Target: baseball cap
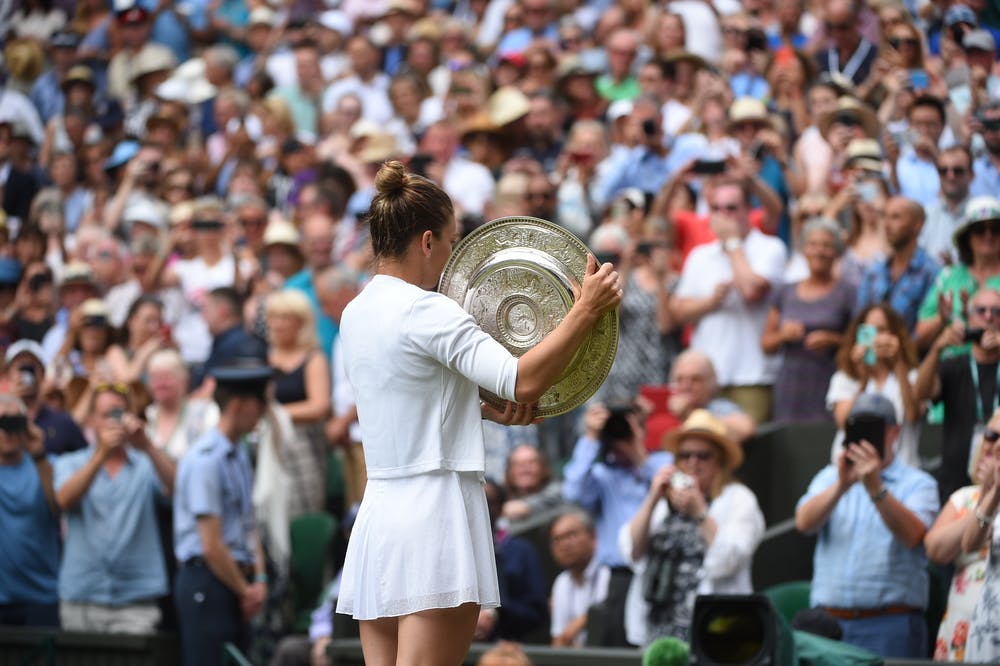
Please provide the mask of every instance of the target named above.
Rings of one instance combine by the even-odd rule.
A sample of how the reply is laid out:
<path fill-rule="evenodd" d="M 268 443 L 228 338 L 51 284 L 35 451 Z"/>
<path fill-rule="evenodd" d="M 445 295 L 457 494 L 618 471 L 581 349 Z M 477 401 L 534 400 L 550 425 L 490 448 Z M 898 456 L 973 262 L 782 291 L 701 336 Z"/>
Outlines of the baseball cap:
<path fill-rule="evenodd" d="M 996 50 L 996 43 L 994 37 L 989 31 L 982 29 L 968 31 L 964 36 L 962 42 L 963 49 L 968 50 L 975 49 L 992 52 Z"/>
<path fill-rule="evenodd" d="M 45 353 L 42 347 L 38 342 L 27 339 L 20 339 L 8 347 L 5 356 L 5 363 L 8 364 L 12 363 L 16 357 L 22 354 L 28 354 L 34 357 L 40 364 L 45 365 Z"/>
<path fill-rule="evenodd" d="M 897 425 L 896 411 L 892 403 L 883 395 L 872 393 L 863 393 L 856 398 L 849 415 L 850 417 L 865 416 L 873 416 L 881 418 L 888 426 L 892 426 Z"/>

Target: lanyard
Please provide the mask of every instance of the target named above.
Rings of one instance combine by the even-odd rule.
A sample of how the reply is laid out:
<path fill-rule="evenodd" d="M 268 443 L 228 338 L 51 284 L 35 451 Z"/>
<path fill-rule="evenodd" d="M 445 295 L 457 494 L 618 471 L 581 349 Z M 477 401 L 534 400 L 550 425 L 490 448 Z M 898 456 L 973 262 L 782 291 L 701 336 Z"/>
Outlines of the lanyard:
<path fill-rule="evenodd" d="M 828 70 L 835 73 L 839 72 L 846 77 L 853 80 L 855 74 L 862 64 L 872 47 L 866 40 L 862 39 L 857 49 L 845 65 L 841 70 L 839 66 L 839 55 L 835 46 L 827 50 Z"/>
<path fill-rule="evenodd" d="M 977 411 L 977 423 L 981 424 L 985 423 L 979 379 L 978 366 L 973 355 L 970 350 L 969 356 L 970 366 L 970 372 L 972 377 L 975 393 L 975 400 Z M 998 362 L 996 376 L 997 374 L 996 384 L 994 388 L 993 408 L 991 415 L 1000 405 L 1000 364 Z"/>

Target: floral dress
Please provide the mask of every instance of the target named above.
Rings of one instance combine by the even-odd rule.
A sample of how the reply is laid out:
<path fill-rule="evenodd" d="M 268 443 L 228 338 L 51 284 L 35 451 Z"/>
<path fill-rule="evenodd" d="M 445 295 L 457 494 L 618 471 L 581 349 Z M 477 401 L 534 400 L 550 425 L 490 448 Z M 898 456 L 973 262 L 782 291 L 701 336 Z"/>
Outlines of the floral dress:
<path fill-rule="evenodd" d="M 942 620 L 937 637 L 933 657 L 935 661 L 961 662 L 965 660 L 966 645 L 969 634 L 969 626 L 987 574 L 988 545 L 984 544 L 978 552 L 958 555 L 954 563 L 956 567 L 949 593 L 946 612 Z M 954 492 L 949 500 L 957 511 L 957 519 L 963 519 L 969 511 L 974 511 L 980 497 L 980 486 L 966 486 Z"/>

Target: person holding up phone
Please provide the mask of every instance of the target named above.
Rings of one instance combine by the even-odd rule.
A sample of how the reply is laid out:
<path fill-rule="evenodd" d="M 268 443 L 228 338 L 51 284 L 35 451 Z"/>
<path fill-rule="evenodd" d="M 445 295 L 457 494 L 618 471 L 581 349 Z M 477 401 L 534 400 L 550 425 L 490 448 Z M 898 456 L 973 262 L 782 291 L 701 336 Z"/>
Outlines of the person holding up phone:
<path fill-rule="evenodd" d="M 894 456 L 894 443 L 900 431 L 894 406 L 886 397 L 874 394 L 863 394 L 855 401 L 848 418 L 858 429 L 834 463 L 825 467 L 813 479 L 797 507 L 795 517 L 797 530 L 818 536 L 814 559 L 810 606 L 819 607 L 838 620 L 843 630 L 843 641 L 872 651 L 884 657 L 925 658 L 927 649 L 925 611 L 928 599 L 927 559 L 921 544 L 939 508 L 936 483 L 930 475 L 906 464 Z M 877 440 L 876 429 L 883 433 L 882 453 L 866 439 L 865 430 Z"/>
<path fill-rule="evenodd" d="M 940 399 L 944 406 L 942 441 L 942 463 L 938 476 L 942 502 L 956 490 L 970 484 L 970 460 L 974 460 L 988 416 L 1000 405 L 1000 295 L 1000 291 L 991 288 L 978 292 L 969 300 L 967 310 L 968 326 L 956 319 L 938 335 L 920 367 L 915 388 L 918 400 Z M 971 342 L 971 352 L 944 357 L 944 349 Z"/>

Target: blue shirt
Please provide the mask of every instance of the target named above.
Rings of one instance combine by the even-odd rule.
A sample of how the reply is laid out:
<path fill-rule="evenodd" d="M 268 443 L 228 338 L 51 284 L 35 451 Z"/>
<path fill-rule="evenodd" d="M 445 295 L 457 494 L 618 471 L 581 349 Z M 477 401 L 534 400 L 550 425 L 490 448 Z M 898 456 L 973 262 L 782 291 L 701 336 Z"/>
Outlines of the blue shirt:
<path fill-rule="evenodd" d="M 608 166 L 605 177 L 595 182 L 592 191 L 592 199 L 600 209 L 609 204 L 612 198 L 620 191 L 626 188 L 635 187 L 648 194 L 656 195 L 669 177 L 671 163 L 668 159 L 669 155 L 662 157 L 652 152 L 644 146 L 637 146 L 624 152 Z"/>
<path fill-rule="evenodd" d="M 918 156 L 912 148 L 905 146 L 896 164 L 896 173 L 901 195 L 914 200 L 926 207 L 932 204 L 938 200 L 940 191 L 940 181 L 935 163 L 926 160 Z"/>
<path fill-rule="evenodd" d="M 43 122 L 47 124 L 53 117 L 63 112 L 65 100 L 61 87 L 58 75 L 55 69 L 50 69 L 35 80 L 30 93 L 30 99 L 38 111 Z"/>
<path fill-rule="evenodd" d="M 168 593 L 167 576 L 155 513 L 155 502 L 162 496 L 160 483 L 149 456 L 126 448 L 126 462 L 113 479 L 103 467 L 96 475 L 79 504 L 63 513 L 67 524 L 64 556 L 59 576 L 60 599 L 64 600 L 118 606 L 153 599 Z M 58 490 L 96 454 L 96 448 L 89 448 L 61 456 L 55 462 L 54 486 Z"/>
<path fill-rule="evenodd" d="M 312 306 L 316 322 L 319 347 L 325 354 L 329 354 L 339 330 L 337 324 L 322 311 L 316 293 L 312 278 L 312 270 L 305 269 L 288 278 L 285 284 L 285 288 L 296 289 L 305 293 Z"/>
<path fill-rule="evenodd" d="M 840 499 L 828 520 L 819 531 L 814 556 L 811 606 L 864 609 L 896 605 L 906 605 L 923 609 L 927 607 L 928 591 L 927 561 L 923 544 L 909 550 L 893 535 L 883 521 L 862 483 L 855 483 Z M 908 466 L 897 459 L 881 472 L 881 477 L 888 492 L 917 516 L 928 528 L 939 510 L 937 483 L 925 472 Z M 806 493 L 799 501 L 798 507 L 833 485 L 837 478 L 837 468 L 829 464 L 815 476 Z"/>
<path fill-rule="evenodd" d="M 175 484 L 174 517 L 174 546 L 177 560 L 182 563 L 192 558 L 205 555 L 196 520 L 201 516 L 221 517 L 221 533 L 223 541 L 235 561 L 244 564 L 252 564 L 254 560 L 251 537 L 254 532 L 254 520 L 252 502 L 252 470 L 245 451 L 232 443 L 216 427 L 201 436 L 179 463 Z"/>
<path fill-rule="evenodd" d="M 597 539 L 596 556 L 601 563 L 610 566 L 623 566 L 627 564 L 620 553 L 617 544 L 619 529 L 633 518 L 647 494 L 652 478 L 659 469 L 673 461 L 673 455 L 663 452 L 656 452 L 649 454 L 641 467 L 624 466 L 596 460 L 601 447 L 600 442 L 585 436 L 578 440 L 571 458 L 564 470 L 563 497 L 568 501 L 578 504 L 595 515 Z"/>
<path fill-rule="evenodd" d="M 887 303 L 902 316 L 911 332 L 915 330 L 919 309 L 926 295 L 931 288 L 941 268 L 937 261 L 919 246 L 903 274 L 894 282 L 891 276 L 891 258 L 871 264 L 864 274 L 858 289 L 855 315 L 869 305 Z"/>
<path fill-rule="evenodd" d="M 49 604 L 58 602 L 59 534 L 58 520 L 49 509 L 34 461 L 27 455 L 22 455 L 19 462 L 11 465 L 0 464 L 0 532 L 3 536 L 0 540 L 0 604 L 17 603 Z"/>
<path fill-rule="evenodd" d="M 996 197 L 1000 189 L 1000 172 L 990 159 L 989 155 L 983 155 L 974 161 L 974 178 L 970 184 L 970 197 L 987 195 Z"/>

